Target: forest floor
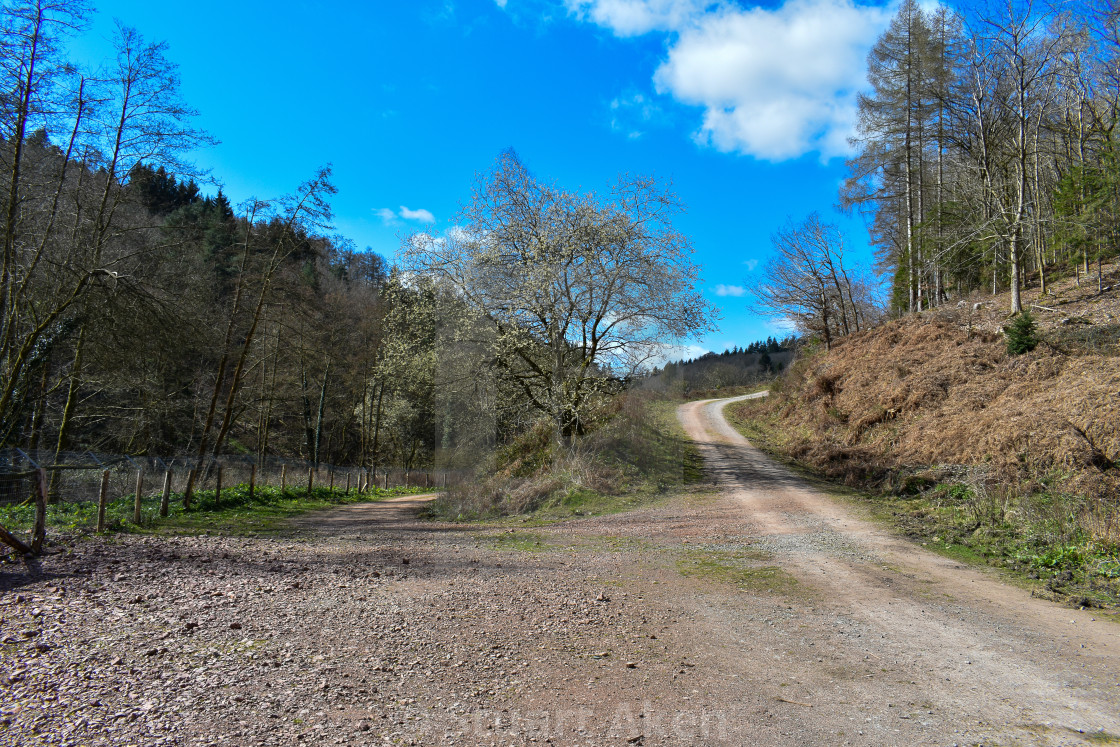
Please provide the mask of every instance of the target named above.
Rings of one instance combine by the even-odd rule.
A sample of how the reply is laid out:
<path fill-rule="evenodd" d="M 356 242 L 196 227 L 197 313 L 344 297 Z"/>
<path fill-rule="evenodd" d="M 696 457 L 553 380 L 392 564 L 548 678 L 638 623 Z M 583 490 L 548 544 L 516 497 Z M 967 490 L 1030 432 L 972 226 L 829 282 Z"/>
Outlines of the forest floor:
<path fill-rule="evenodd" d="M 665 744 L 806 745 L 1120 744 L 1120 625 L 1100 610 L 1063 609 L 997 577 L 927 551 L 866 520 L 857 509 L 818 492 L 750 446 L 722 418 L 722 401 L 685 404 L 680 419 L 705 456 L 712 484 L 633 511 L 534 526 L 517 519 L 481 524 L 441 524 L 415 518 L 423 496 L 346 506 L 293 519 L 286 533 L 260 537 L 112 535 L 73 540 L 32 565 L 0 567 L 0 745 Z"/>

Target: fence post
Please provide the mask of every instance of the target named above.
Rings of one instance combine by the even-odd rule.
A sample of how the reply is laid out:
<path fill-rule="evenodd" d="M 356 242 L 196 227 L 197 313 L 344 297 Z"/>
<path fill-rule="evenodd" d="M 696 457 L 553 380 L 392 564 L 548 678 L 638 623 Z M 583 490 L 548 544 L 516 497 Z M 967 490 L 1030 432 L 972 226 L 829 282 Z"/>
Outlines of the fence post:
<path fill-rule="evenodd" d="M 283 494 L 286 490 L 286 464 L 281 465 L 281 493 Z"/>
<path fill-rule="evenodd" d="M 220 503 L 222 486 L 223 470 L 222 465 L 218 464 L 216 472 L 216 480 L 215 503 L 216 508 Z"/>
<path fill-rule="evenodd" d="M 333 468 L 329 470 L 329 490 L 333 495 L 334 489 L 334 472 Z"/>
<path fill-rule="evenodd" d="M 312 492 L 314 480 L 314 473 L 315 471 L 313 467 L 308 467 L 307 498 L 310 498 Z"/>
<path fill-rule="evenodd" d="M 110 473 L 107 469 L 102 471 L 102 477 L 99 494 L 96 532 L 104 532 L 105 516 Z"/>
<path fill-rule="evenodd" d="M 387 468 L 384 474 L 384 489 L 388 491 L 389 485 L 389 471 Z"/>
<path fill-rule="evenodd" d="M 256 467 L 255 463 L 251 465 L 249 484 L 249 500 L 251 503 L 254 499 L 256 476 Z"/>
<path fill-rule="evenodd" d="M 139 525 L 141 522 L 141 509 L 142 511 L 141 499 L 143 487 L 143 469 L 137 469 L 136 484 L 134 503 L 134 517 L 133 515 L 134 524 Z"/>
<path fill-rule="evenodd" d="M 347 471 L 346 478 L 346 486 L 345 490 L 344 495 L 349 495 L 351 482 L 351 475 L 349 471 Z"/>
<path fill-rule="evenodd" d="M 41 551 L 45 539 L 46 525 L 46 511 L 49 489 L 47 471 L 40 467 L 36 473 L 36 510 L 31 548 L 34 555 L 38 555 Z"/>
<path fill-rule="evenodd" d="M 172 471 L 169 467 L 165 473 L 161 500 L 159 514 L 162 518 L 168 516 L 169 508 L 169 502 L 172 478 Z"/>

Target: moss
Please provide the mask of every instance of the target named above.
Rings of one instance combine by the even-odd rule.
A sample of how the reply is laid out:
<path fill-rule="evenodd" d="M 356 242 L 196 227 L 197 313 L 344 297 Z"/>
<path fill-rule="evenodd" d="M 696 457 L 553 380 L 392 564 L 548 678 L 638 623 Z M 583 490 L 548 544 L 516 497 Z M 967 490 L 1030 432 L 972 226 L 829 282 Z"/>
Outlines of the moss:
<path fill-rule="evenodd" d="M 542 535 L 537 533 L 519 532 L 511 530 L 497 534 L 483 535 L 478 537 L 494 550 L 501 551 L 536 552 L 545 552 L 559 549 L 560 548 L 545 541 Z"/>
<path fill-rule="evenodd" d="M 687 550 L 676 562 L 677 571 L 685 576 L 701 578 L 720 583 L 732 585 L 746 592 L 788 595 L 796 590 L 798 583 L 794 577 L 777 566 L 759 564 L 769 558 L 768 554 L 750 549 L 724 550 L 699 548 Z"/>

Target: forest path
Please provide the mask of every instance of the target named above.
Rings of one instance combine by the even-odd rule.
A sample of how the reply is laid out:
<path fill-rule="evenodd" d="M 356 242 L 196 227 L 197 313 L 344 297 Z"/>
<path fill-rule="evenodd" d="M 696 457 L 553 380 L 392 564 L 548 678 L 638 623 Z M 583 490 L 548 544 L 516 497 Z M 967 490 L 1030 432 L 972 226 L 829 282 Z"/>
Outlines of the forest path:
<path fill-rule="evenodd" d="M 403 495 L 379 501 L 348 504 L 296 516 L 289 521 L 289 525 L 298 530 L 314 531 L 331 534 L 344 534 L 348 532 L 366 532 L 390 530 L 398 526 L 415 523 L 417 512 L 427 503 L 438 497 L 438 492 L 413 495 Z"/>
<path fill-rule="evenodd" d="M 768 551 L 775 562 L 810 589 L 834 619 L 859 621 L 866 653 L 901 678 L 891 688 L 895 700 L 932 704 L 951 723 L 987 725 L 996 734 L 1062 744 L 1082 732 L 1120 733 L 1120 626 L 1092 611 L 1063 608 L 998 580 L 992 573 L 967 567 L 896 536 L 854 515 L 853 511 L 813 488 L 749 444 L 723 417 L 724 406 L 743 397 L 686 404 L 679 409 L 680 420 L 700 449 L 724 496 L 742 509 L 754 546 Z"/>
<path fill-rule="evenodd" d="M 685 404 L 680 418 L 703 452 L 715 482 L 677 493 L 635 510 L 538 526 L 530 516 L 485 523 L 437 523 L 416 516 L 425 496 L 346 506 L 301 517 L 279 534 L 246 536 L 152 536 L 119 534 L 70 539 L 39 562 L 0 564 L 0 746 L 141 744 L 187 747 L 202 745 L 643 745 L 1056 745 L 1120 743 L 1120 626 L 1085 611 L 1063 609 L 894 537 L 813 489 L 756 451 L 725 423 L 719 401 Z"/>

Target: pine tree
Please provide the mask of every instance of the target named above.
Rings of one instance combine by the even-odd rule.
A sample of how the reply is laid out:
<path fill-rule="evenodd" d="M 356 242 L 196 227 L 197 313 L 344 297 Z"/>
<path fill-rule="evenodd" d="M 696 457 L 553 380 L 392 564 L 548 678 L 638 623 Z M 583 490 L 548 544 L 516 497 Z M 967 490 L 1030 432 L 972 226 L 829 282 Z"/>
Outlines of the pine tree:
<path fill-rule="evenodd" d="M 1019 355 L 1031 351 L 1039 344 L 1036 323 L 1029 311 L 1024 311 L 1016 316 L 1004 331 L 1006 336 L 1008 354 Z"/>
<path fill-rule="evenodd" d="M 868 78 L 872 93 L 859 96 L 858 155 L 848 164 L 851 174 L 842 191 L 841 200 L 844 205 L 873 204 L 881 218 L 891 216 L 886 223 L 898 225 L 898 231 L 883 232 L 878 238 L 881 264 L 888 266 L 904 278 L 907 309 L 920 309 L 925 305 L 928 292 L 918 231 L 925 218 L 924 180 L 925 162 L 923 155 L 936 84 L 932 78 L 937 51 L 927 19 L 915 0 L 904 0 L 889 27 L 872 49 L 868 58 Z"/>

